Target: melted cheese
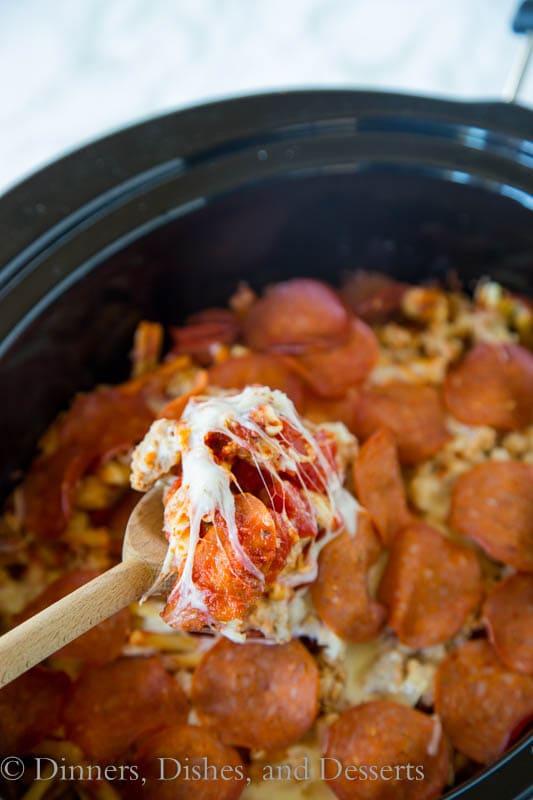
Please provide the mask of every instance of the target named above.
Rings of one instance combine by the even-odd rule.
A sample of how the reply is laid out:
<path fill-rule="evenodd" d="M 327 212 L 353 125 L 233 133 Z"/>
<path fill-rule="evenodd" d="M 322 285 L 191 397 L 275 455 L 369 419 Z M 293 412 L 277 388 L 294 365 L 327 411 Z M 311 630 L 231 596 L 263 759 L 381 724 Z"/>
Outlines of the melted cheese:
<path fill-rule="evenodd" d="M 433 757 L 437 755 L 440 745 L 442 737 L 442 725 L 439 716 L 436 714 L 432 715 L 433 727 L 432 735 L 427 745 L 427 752 L 430 757 Z"/>
<path fill-rule="evenodd" d="M 217 513 L 227 527 L 230 546 L 245 571 L 264 584 L 264 578 L 240 543 L 235 517 L 235 503 L 232 489 L 235 479 L 227 466 L 216 461 L 208 442 L 209 435 L 222 434 L 260 471 L 278 481 L 280 473 L 291 473 L 300 480 L 303 497 L 321 529 L 320 540 L 311 543 L 304 563 L 299 559 L 298 571 L 287 567 L 278 580 L 287 586 L 299 586 L 315 579 L 318 553 L 323 546 L 344 527 L 353 536 L 359 507 L 352 495 L 343 488 L 340 470 L 331 467 L 312 434 L 318 427 L 300 420 L 291 401 L 280 391 L 254 386 L 235 394 L 191 398 L 179 422 L 164 419 L 154 422 L 145 438 L 134 452 L 132 467 L 132 486 L 144 491 L 181 463 L 181 485 L 176 489 L 171 485 L 165 493 L 164 527 L 169 544 L 160 579 L 178 571 L 180 575 L 173 588 L 168 602 L 176 602 L 176 618 L 182 609 L 191 608 L 207 613 L 202 592 L 193 580 L 194 560 L 203 522 L 213 522 Z M 308 490 L 301 476 L 302 466 L 310 464 L 316 469 L 317 485 L 326 487 L 323 493 Z M 284 437 L 285 424 L 305 443 L 304 453 Z M 230 638 L 242 640 L 242 630 L 232 621 L 221 630 Z M 344 427 L 335 434 L 345 451 L 349 439 L 354 440 Z"/>

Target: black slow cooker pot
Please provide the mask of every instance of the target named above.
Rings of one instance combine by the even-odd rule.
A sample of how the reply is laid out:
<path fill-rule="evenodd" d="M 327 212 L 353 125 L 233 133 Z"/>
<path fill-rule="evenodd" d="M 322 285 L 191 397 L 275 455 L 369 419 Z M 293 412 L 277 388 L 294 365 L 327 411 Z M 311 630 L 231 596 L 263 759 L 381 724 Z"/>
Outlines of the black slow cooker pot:
<path fill-rule="evenodd" d="M 103 381 L 115 382 L 126 377 L 132 332 L 141 317 L 177 323 L 193 310 L 226 301 L 241 279 L 257 286 L 293 275 L 319 276 L 333 282 L 354 268 L 377 269 L 414 282 L 455 274 L 467 288 L 487 274 L 517 292 L 533 294 L 533 112 L 509 104 L 469 104 L 387 94 L 340 91 L 309 91 L 271 94 L 215 103 L 157 118 L 102 139 L 45 168 L 0 199 L 0 372 L 2 389 L 0 485 L 4 496 L 29 462 L 39 435 L 76 391 Z M 529 736 L 492 767 L 450 794 L 449 798 L 514 800 L 530 798 L 533 770 L 533 736 Z"/>

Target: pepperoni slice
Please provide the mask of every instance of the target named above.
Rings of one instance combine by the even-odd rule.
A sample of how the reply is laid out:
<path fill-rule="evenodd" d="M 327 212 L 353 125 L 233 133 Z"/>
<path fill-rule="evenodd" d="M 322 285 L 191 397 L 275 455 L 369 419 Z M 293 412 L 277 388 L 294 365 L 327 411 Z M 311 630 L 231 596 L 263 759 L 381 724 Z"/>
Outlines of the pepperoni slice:
<path fill-rule="evenodd" d="M 328 399 L 319 397 L 309 391 L 305 393 L 303 402 L 302 411 L 303 416 L 316 423 L 331 422 L 342 422 L 351 432 L 356 433 L 356 409 L 358 400 L 359 392 L 357 388 L 353 387 L 348 390 L 343 398 L 335 399 Z"/>
<path fill-rule="evenodd" d="M 414 648 L 428 647 L 444 642 L 459 631 L 468 616 L 480 604 L 482 593 L 481 568 L 475 552 L 467 547 L 446 539 L 441 533 L 425 523 L 415 522 L 398 533 L 392 543 L 388 562 L 379 588 L 378 597 L 389 609 L 388 625 L 394 630 L 402 643 Z"/>
<path fill-rule="evenodd" d="M 71 682 L 64 673 L 52 671 L 41 666 L 37 666 L 10 683 L 0 690 L 0 754 L 13 754 L 30 750 L 43 738 L 55 731 L 61 721 L 61 711 Z"/>
<path fill-rule="evenodd" d="M 513 344 L 488 344 L 482 343 L 473 348 L 458 366 L 449 373 L 445 381 L 444 396 L 446 404 L 452 415 L 462 422 L 471 425 L 486 425 L 502 430 L 516 430 L 533 424 L 533 354 L 524 348 Z"/>
<path fill-rule="evenodd" d="M 378 346 L 376 338 L 371 329 L 362 321 L 355 319 L 351 323 L 350 333 L 346 341 L 333 348 L 309 352 L 293 359 L 296 368 L 304 380 L 319 396 L 327 398 L 338 398 L 343 397 L 349 387 L 359 384 L 367 377 L 376 363 L 378 356 Z"/>
<path fill-rule="evenodd" d="M 268 573 L 276 555 L 277 545 L 277 537 L 275 524 L 271 514 L 262 501 L 250 494 L 245 493 L 235 496 L 235 520 L 240 544 L 254 565 L 264 574 Z M 231 545 L 227 526 L 221 514 L 217 511 L 215 515 L 215 528 L 216 534 L 227 554 L 234 574 L 243 573 L 243 566 Z"/>
<path fill-rule="evenodd" d="M 326 731 L 323 752 L 323 767 L 327 784 L 341 800 L 435 800 L 446 785 L 451 767 L 449 746 L 437 719 L 417 710 L 386 700 L 375 700 L 352 707 L 340 715 Z"/>
<path fill-rule="evenodd" d="M 238 357 L 233 357 L 209 367 L 208 373 L 209 385 L 227 389 L 243 389 L 250 385 L 257 384 L 267 386 L 272 389 L 278 389 L 284 391 L 297 407 L 301 407 L 302 397 L 302 389 L 300 380 L 286 358 L 273 354 L 250 353 L 250 354 Z"/>
<path fill-rule="evenodd" d="M 244 458 L 236 457 L 233 461 L 231 469 L 236 488 L 243 493 L 250 493 L 259 496 L 266 486 L 270 488 L 271 482 L 268 475 Z M 211 441 L 212 437 L 208 437 L 207 441 L 217 456 L 218 456 L 216 449 L 212 446 Z"/>
<path fill-rule="evenodd" d="M 188 704 L 183 691 L 177 682 L 166 672 L 158 658 L 146 658 L 123 658 L 103 666 L 89 668 L 84 672 L 74 688 L 64 714 L 67 737 L 79 745 L 89 759 L 101 762 L 112 762 L 127 751 L 130 746 L 139 736 L 168 724 L 169 719 L 184 723 L 188 714 Z"/>
<path fill-rule="evenodd" d="M 27 530 L 39 537 L 48 538 L 58 538 L 63 532 L 72 514 L 76 489 L 87 468 L 87 462 L 93 456 L 85 452 L 80 458 L 80 452 L 75 445 L 63 445 L 51 455 L 38 457 L 32 464 L 22 486 L 22 509 L 24 524 Z"/>
<path fill-rule="evenodd" d="M 381 551 L 380 543 L 367 516 L 361 513 L 358 518 L 357 530 L 353 537 L 344 532 L 326 545 L 319 556 L 319 566 L 317 579 L 311 586 L 311 597 L 315 608 L 322 621 L 342 639 L 352 642 L 368 641 L 376 636 L 384 625 L 386 616 L 385 608 L 370 598 L 367 585 L 369 568 L 377 559 Z"/>
<path fill-rule="evenodd" d="M 381 427 L 387 428 L 395 434 L 399 453 L 400 461 L 408 465 L 416 464 L 433 456 L 445 443 L 449 437 L 445 424 L 444 410 L 437 390 L 431 386 L 394 381 L 386 384 L 370 386 L 361 392 L 356 406 L 354 427 L 357 435 L 365 439 Z"/>
<path fill-rule="evenodd" d="M 453 650 L 441 664 L 436 675 L 436 695 L 435 706 L 453 746 L 474 761 L 485 764 L 491 763 L 499 757 L 533 714 L 533 677 L 510 671 L 499 659 L 490 644 L 485 640 L 472 640 Z"/>
<path fill-rule="evenodd" d="M 484 605 L 483 616 L 489 632 L 490 639 L 498 655 L 510 669 L 533 675 L 533 575 L 515 574 L 498 583 L 491 592 Z"/>
<path fill-rule="evenodd" d="M 172 327 L 170 331 L 174 344 L 171 352 L 175 354 L 184 354 L 193 356 L 203 364 L 211 363 L 213 356 L 213 348 L 218 345 L 231 345 L 238 339 L 240 325 L 233 312 L 227 309 L 220 309 L 214 308 L 205 310 L 189 317 L 187 324 L 181 327 Z"/>
<path fill-rule="evenodd" d="M 354 482 L 358 499 L 369 513 L 385 545 L 389 546 L 396 533 L 409 522 L 410 516 L 407 506 L 406 494 L 398 459 L 398 451 L 394 435 L 388 429 L 378 429 L 362 446 L 354 463 Z"/>
<path fill-rule="evenodd" d="M 372 324 L 383 322 L 401 312 L 403 296 L 410 287 L 410 285 L 393 280 L 389 276 L 376 272 L 369 272 L 361 270 L 357 272 L 347 280 L 341 291 L 341 295 L 351 310 L 360 318 Z"/>
<path fill-rule="evenodd" d="M 296 742 L 312 725 L 317 714 L 319 677 L 316 665 L 311 655 L 297 639 L 279 646 L 252 643 L 238 644 L 223 639 L 204 656 L 193 677 L 192 701 L 201 721 L 215 730 L 224 744 L 258 749 L 273 750 Z"/>
<path fill-rule="evenodd" d="M 162 617 L 172 625 L 187 630 L 199 630 L 209 621 L 209 613 L 218 622 L 228 622 L 244 615 L 253 602 L 259 598 L 285 565 L 279 558 L 280 548 L 287 555 L 288 551 L 279 534 L 274 518 L 262 501 L 250 494 L 244 493 L 235 497 L 235 520 L 240 544 L 252 562 L 269 579 L 262 582 L 248 571 L 231 544 L 227 526 L 221 514 L 216 513 L 214 525 L 203 522 L 202 534 L 195 551 L 192 579 L 195 584 L 202 592 L 207 613 L 184 602 L 180 586 L 170 595 Z"/>
<path fill-rule="evenodd" d="M 153 414 L 139 395 L 127 394 L 116 388 L 98 390 L 92 393 L 78 396 L 58 424 L 56 433 L 57 449 L 49 455 L 42 455 L 35 460 L 22 487 L 23 512 L 25 525 L 33 534 L 47 538 L 59 537 L 67 525 L 72 513 L 77 483 L 92 464 L 100 463 L 120 452 L 128 449 L 143 438 L 153 419 Z"/>
<path fill-rule="evenodd" d="M 245 787 L 246 769 L 237 751 L 223 744 L 207 730 L 198 726 L 174 724 L 169 719 L 169 727 L 141 739 L 138 744 L 135 760 L 140 780 L 129 784 L 127 797 L 144 798 L 151 800 L 216 800 L 237 800 Z"/>
<path fill-rule="evenodd" d="M 269 585 L 286 565 L 289 552 L 298 539 L 315 539 L 318 531 L 316 516 L 310 504 L 301 494 L 301 482 L 316 489 L 317 479 L 317 472 L 309 469 L 309 475 L 302 469 L 298 488 L 288 480 L 279 479 L 274 481 L 270 475 L 263 473 L 244 460 L 238 459 L 233 467 L 233 474 L 241 491 L 247 490 L 258 496 L 269 510 L 275 524 L 278 541 L 276 553 L 269 570 L 264 574 Z M 318 491 L 325 491 L 324 487 L 320 486 Z M 307 463 L 304 467 L 311 467 Z"/>
<path fill-rule="evenodd" d="M 206 525 L 196 549 L 192 576 L 194 584 L 202 591 L 206 610 L 199 610 L 196 605 L 184 602 L 180 588 L 170 595 L 162 614 L 163 619 L 169 624 L 182 630 L 199 631 L 210 622 L 210 615 L 219 622 L 229 622 L 234 619 L 242 619 L 248 609 L 259 592 L 256 580 L 241 569 L 238 575 L 234 573 L 228 556 L 217 536 L 216 528 Z"/>
<path fill-rule="evenodd" d="M 287 520 L 294 528 L 300 539 L 315 539 L 318 531 L 315 513 L 309 502 L 305 500 L 300 491 L 287 480 L 280 480 L 270 484 L 268 493 L 265 489 L 260 493 L 266 504 L 270 503 L 275 511 L 286 516 Z M 315 490 L 321 491 L 322 489 L 315 486 Z"/>
<path fill-rule="evenodd" d="M 302 465 L 298 476 L 290 474 L 290 479 L 274 478 L 269 474 L 259 470 L 253 465 L 242 459 L 237 459 L 232 468 L 232 472 L 239 490 L 243 492 L 249 492 L 259 497 L 266 507 L 272 512 L 276 512 L 276 517 L 283 514 L 287 522 L 294 530 L 296 538 L 309 539 L 315 539 L 318 531 L 315 511 L 302 493 L 302 485 L 315 491 L 323 492 L 327 490 L 323 482 L 323 476 L 313 462 L 307 462 Z M 319 430 L 315 437 L 319 444 L 326 446 L 325 438 L 321 443 Z M 332 468 L 336 468 L 333 462 Z"/>
<path fill-rule="evenodd" d="M 295 279 L 270 286 L 261 299 L 257 300 L 251 308 L 244 323 L 244 337 L 246 345 L 255 350 L 270 350 L 289 353 L 297 353 L 313 347 L 324 347 L 340 341 L 346 337 L 349 331 L 349 314 L 336 293 L 324 283 L 311 279 Z"/>
<path fill-rule="evenodd" d="M 522 462 L 508 461 L 504 462 L 487 462 L 476 466 L 459 477 L 452 491 L 450 521 L 452 528 L 476 541 L 489 556 L 524 572 L 533 572 L 533 467 Z"/>
<path fill-rule="evenodd" d="M 74 444 L 86 449 L 93 449 L 94 457 L 99 461 L 103 461 L 133 446 L 144 436 L 153 420 L 153 414 L 147 406 L 142 396 L 128 393 L 120 387 L 100 389 L 88 394 L 78 396 L 60 424 L 58 435 L 60 444 Z"/>
<path fill-rule="evenodd" d="M 103 664 L 112 661 L 120 655 L 129 632 L 130 624 L 130 617 L 128 609 L 124 609 L 105 620 L 78 638 L 66 645 L 54 654 L 56 658 L 72 659 L 93 665 Z M 96 570 L 75 570 L 60 577 L 51 584 L 32 602 L 25 608 L 22 614 L 18 615 L 15 623 L 19 624 L 57 601 L 94 578 L 100 573 Z"/>

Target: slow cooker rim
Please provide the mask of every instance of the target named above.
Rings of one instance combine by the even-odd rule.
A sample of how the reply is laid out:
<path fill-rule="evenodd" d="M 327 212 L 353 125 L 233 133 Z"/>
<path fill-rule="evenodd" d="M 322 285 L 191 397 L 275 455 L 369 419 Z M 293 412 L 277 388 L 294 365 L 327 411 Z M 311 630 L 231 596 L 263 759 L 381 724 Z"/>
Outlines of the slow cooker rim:
<path fill-rule="evenodd" d="M 73 226 L 95 211 L 112 196 L 149 179 L 162 180 L 182 162 L 189 161 L 226 143 L 259 134 L 275 125 L 278 129 L 336 119 L 343 115 L 359 120 L 379 116 L 384 120 L 418 120 L 422 124 L 451 125 L 459 128 L 480 130 L 510 142 L 509 163 L 517 163 L 516 146 L 524 145 L 533 162 L 533 144 L 530 133 L 533 128 L 533 110 L 516 105 L 497 101 L 460 101 L 409 94 L 331 88 L 280 91 L 227 98 L 163 114 L 125 127 L 88 143 L 47 164 L 0 196 L 0 284 L 9 264 L 12 271 L 46 247 L 53 236 L 60 235 L 66 225 Z M 75 187 L 72 195 L 68 187 L 69 181 Z M 515 148 L 515 158 L 510 157 Z"/>

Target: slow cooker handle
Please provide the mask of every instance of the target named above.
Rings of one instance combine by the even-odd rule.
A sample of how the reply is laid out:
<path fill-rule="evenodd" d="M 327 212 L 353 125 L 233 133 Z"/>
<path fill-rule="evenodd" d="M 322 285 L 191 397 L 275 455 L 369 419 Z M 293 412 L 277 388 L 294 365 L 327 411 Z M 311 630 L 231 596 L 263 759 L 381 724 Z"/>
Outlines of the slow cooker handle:
<path fill-rule="evenodd" d="M 513 32 L 525 35 L 525 41 L 518 58 L 509 75 L 507 81 L 504 91 L 504 95 L 508 102 L 515 102 L 517 99 L 527 73 L 533 50 L 533 0 L 523 0 L 518 9 L 513 20 L 512 26 Z"/>

